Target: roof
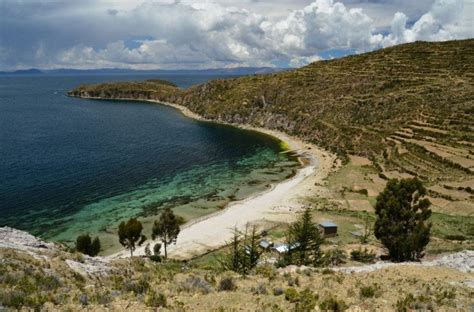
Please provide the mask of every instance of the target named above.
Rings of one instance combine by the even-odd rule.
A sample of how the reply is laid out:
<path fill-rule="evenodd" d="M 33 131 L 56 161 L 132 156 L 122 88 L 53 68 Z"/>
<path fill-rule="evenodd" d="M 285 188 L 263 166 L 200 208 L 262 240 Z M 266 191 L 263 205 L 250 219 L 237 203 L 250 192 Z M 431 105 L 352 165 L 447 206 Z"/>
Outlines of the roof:
<path fill-rule="evenodd" d="M 262 240 L 259 244 L 261 247 L 266 248 L 270 247 L 271 243 L 266 240 Z"/>
<path fill-rule="evenodd" d="M 323 221 L 319 223 L 319 225 L 325 228 L 333 227 L 337 227 L 337 225 L 331 221 Z"/>
<path fill-rule="evenodd" d="M 296 242 L 292 244 L 290 248 L 288 248 L 288 244 L 278 244 L 274 246 L 274 249 L 279 253 L 285 253 L 291 250 L 298 248 L 300 244 L 298 243 L 300 242 Z"/>
<path fill-rule="evenodd" d="M 286 253 L 288 250 L 288 245 L 286 244 L 277 244 L 279 245 L 275 245 L 274 249 L 279 253 Z"/>

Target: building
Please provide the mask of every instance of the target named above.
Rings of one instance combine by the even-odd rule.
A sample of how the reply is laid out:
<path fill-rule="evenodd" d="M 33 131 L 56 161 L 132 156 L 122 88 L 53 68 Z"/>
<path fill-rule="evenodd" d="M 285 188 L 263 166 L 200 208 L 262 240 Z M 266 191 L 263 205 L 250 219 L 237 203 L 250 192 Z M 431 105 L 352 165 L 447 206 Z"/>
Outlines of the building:
<path fill-rule="evenodd" d="M 324 237 L 330 237 L 337 236 L 337 232 L 338 228 L 336 224 L 331 221 L 324 221 L 322 222 L 321 222 L 317 225 L 321 232 Z"/>

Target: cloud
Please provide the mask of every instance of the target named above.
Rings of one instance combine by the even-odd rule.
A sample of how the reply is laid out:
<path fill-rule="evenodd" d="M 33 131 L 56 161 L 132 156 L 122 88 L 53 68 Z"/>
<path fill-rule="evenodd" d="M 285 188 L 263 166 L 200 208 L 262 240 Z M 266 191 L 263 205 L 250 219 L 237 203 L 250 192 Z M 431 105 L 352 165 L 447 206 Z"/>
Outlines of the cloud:
<path fill-rule="evenodd" d="M 403 12 L 397 12 L 391 22 L 391 33 L 382 39 L 382 45 L 385 46 L 402 43 L 411 42 L 419 40 L 430 41 L 438 41 L 472 37 L 474 34 L 474 29 L 467 30 L 462 16 L 465 2 L 457 0 L 437 0 L 433 5 L 429 12 L 422 15 L 411 27 L 407 27 L 408 18 Z"/>
<path fill-rule="evenodd" d="M 248 9 L 260 5 L 269 5 L 268 1 L 242 1 L 222 0 L 218 3 L 210 1 L 197 2 L 188 0 L 143 0 L 135 2 L 101 2 L 86 0 L 80 4 L 73 2 L 13 2 L 0 0 L 0 69 L 11 69 L 32 67 L 51 68 L 65 67 L 84 68 L 115 67 L 142 68 L 196 68 L 281 65 L 300 66 L 319 59 L 329 50 L 363 52 L 390 45 L 418 40 L 444 40 L 474 37 L 474 29 L 467 12 L 472 8 L 472 0 L 435 0 L 430 9 L 413 20 L 405 12 L 397 12 L 390 18 L 391 22 L 384 30 L 365 10 L 357 7 L 358 2 L 348 1 L 348 5 L 330 0 L 316 0 L 300 9 L 292 10 L 276 17 L 256 13 Z M 282 6 L 285 1 L 279 0 L 274 5 Z M 381 6 L 385 1 L 377 1 Z M 407 0 L 396 0 L 401 3 Z"/>

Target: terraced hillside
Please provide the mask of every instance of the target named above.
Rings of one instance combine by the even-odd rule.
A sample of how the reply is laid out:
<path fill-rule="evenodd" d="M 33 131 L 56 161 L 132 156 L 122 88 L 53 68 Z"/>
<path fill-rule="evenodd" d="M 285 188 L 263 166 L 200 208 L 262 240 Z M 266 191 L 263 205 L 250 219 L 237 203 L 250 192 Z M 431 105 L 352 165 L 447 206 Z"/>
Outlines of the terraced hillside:
<path fill-rule="evenodd" d="M 341 154 L 355 154 L 369 157 L 390 168 L 432 179 L 443 178 L 447 175 L 458 177 L 474 172 L 474 116 L 474 40 L 428 43 L 422 42 L 398 46 L 370 53 L 329 61 L 317 62 L 300 69 L 283 73 L 214 81 L 188 89 L 171 100 L 186 106 L 208 118 L 279 129 L 308 139 Z"/>

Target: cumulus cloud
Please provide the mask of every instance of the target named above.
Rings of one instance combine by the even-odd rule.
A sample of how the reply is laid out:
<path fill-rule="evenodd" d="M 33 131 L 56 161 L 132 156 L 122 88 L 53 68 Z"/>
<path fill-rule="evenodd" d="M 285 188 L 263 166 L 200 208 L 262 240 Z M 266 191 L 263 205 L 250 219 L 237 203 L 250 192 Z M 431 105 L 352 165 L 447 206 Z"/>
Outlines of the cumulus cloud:
<path fill-rule="evenodd" d="M 253 12 L 242 5 L 238 7 L 229 5 L 212 1 L 197 2 L 188 0 L 137 1 L 132 7 L 129 1 L 113 6 L 109 3 L 99 3 L 89 0 L 79 5 L 73 2 L 0 2 L 0 69 L 10 69 L 30 67 L 52 68 L 57 67 L 91 68 L 110 67 L 149 68 L 197 68 L 282 65 L 301 66 L 320 59 L 325 51 L 333 50 L 362 52 L 390 45 L 418 40 L 443 40 L 473 37 L 473 30 L 466 15 L 466 2 L 473 0 L 436 0 L 430 9 L 413 21 L 404 12 L 397 12 L 392 18 L 386 32 L 362 9 L 331 0 L 317 0 L 304 7 L 275 18 Z"/>

